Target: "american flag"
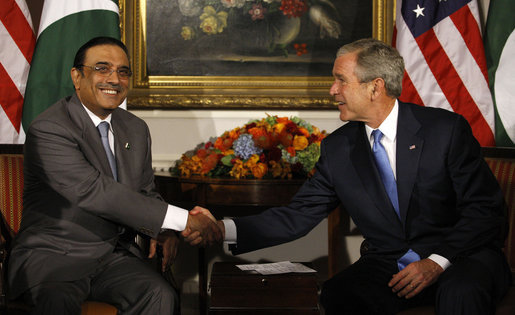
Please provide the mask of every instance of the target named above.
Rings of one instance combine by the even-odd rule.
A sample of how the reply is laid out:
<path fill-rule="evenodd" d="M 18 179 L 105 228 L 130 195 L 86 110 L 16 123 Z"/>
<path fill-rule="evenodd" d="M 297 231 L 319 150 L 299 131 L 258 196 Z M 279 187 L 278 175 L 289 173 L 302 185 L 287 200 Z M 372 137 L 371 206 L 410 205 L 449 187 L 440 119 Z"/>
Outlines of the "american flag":
<path fill-rule="evenodd" d="M 23 99 L 25 92 L 25 88 L 36 40 L 29 11 L 25 0 L 1 0 L 0 5 L 0 119 L 0 143 L 23 143 L 25 136 L 21 126 Z"/>
<path fill-rule="evenodd" d="M 403 82 L 403 90 L 400 100 L 426 106 L 443 108 L 463 115 L 468 121 L 476 138 L 482 146 L 494 146 L 494 107 L 488 84 L 488 77 L 480 25 L 478 4 L 476 0 L 398 0 L 396 8 L 396 24 L 393 42 L 405 60 L 406 70 Z"/>

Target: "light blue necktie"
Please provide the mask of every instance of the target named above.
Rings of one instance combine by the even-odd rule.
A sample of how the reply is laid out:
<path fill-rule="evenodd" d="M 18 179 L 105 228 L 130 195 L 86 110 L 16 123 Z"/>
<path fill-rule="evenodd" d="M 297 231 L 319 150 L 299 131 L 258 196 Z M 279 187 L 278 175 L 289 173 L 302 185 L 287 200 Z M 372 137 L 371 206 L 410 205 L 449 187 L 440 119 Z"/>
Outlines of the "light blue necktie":
<path fill-rule="evenodd" d="M 398 216 L 400 217 L 398 200 L 397 187 L 392 168 L 391 168 L 388 157 L 386 151 L 384 147 L 380 142 L 383 135 L 379 129 L 377 129 L 372 132 L 372 136 L 374 137 L 373 152 L 377 167 L 379 171 L 384 187 L 395 210 Z"/>
<path fill-rule="evenodd" d="M 392 168 L 391 168 L 385 148 L 380 141 L 383 136 L 382 132 L 378 128 L 371 133 L 374 138 L 373 149 L 374 158 L 386 191 L 393 206 L 400 219 L 400 217 L 397 187 Z M 419 255 L 410 248 L 397 262 L 399 270 L 404 269 L 409 264 L 420 259 Z"/>
<path fill-rule="evenodd" d="M 111 169 L 112 172 L 115 180 L 117 180 L 117 170 L 115 158 L 110 148 L 108 139 L 109 123 L 104 121 L 97 126 L 101 137 L 102 144 L 106 153 Z"/>

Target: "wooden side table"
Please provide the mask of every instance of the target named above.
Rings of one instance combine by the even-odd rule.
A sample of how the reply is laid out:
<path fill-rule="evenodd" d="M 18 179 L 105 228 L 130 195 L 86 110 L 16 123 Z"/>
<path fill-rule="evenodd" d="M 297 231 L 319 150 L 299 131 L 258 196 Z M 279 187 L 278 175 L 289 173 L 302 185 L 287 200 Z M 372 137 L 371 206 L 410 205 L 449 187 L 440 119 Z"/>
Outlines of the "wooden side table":
<path fill-rule="evenodd" d="M 303 315 L 318 315 L 320 312 L 318 304 L 318 287 L 316 273 L 293 273 L 270 275 L 262 275 L 254 271 L 243 271 L 236 267 L 236 262 L 216 262 L 213 266 L 210 283 L 211 295 L 209 310 L 209 315 L 228 314 L 248 315 L 253 314 L 280 314 Z"/>
<path fill-rule="evenodd" d="M 214 216 L 219 219 L 228 216 L 234 217 L 256 214 L 270 207 L 288 204 L 306 179 L 300 179 L 284 180 L 280 179 L 260 180 L 242 179 L 197 177 L 185 178 L 173 176 L 167 172 L 155 172 L 156 189 L 167 202 L 191 210 L 195 204 L 209 209 Z M 207 264 L 204 250 L 199 248 L 199 307 L 201 314 L 205 314 L 207 310 Z"/>

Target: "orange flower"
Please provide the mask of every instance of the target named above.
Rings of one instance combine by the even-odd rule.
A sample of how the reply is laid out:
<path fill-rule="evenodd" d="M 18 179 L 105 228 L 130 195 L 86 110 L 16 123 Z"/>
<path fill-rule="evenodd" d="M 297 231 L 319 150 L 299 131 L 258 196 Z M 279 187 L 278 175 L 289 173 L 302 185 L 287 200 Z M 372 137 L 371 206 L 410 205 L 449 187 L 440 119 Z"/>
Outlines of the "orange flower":
<path fill-rule="evenodd" d="M 277 178 L 281 176 L 282 171 L 282 167 L 279 162 L 274 161 L 270 161 L 269 163 L 272 175 L 273 178 Z"/>
<path fill-rule="evenodd" d="M 267 165 L 263 163 L 258 163 L 250 169 L 254 177 L 258 179 L 260 179 L 267 173 L 268 169 Z"/>
<path fill-rule="evenodd" d="M 209 152 L 205 149 L 199 149 L 196 154 L 198 157 L 202 159 L 206 157 L 208 153 Z"/>
<path fill-rule="evenodd" d="M 250 168 L 254 166 L 259 162 L 260 158 L 257 154 L 253 154 L 247 161 L 245 164 L 246 167 Z"/>
<path fill-rule="evenodd" d="M 248 130 L 248 133 L 251 134 L 256 145 L 257 146 L 267 150 L 271 147 L 273 143 L 271 135 L 262 127 L 255 127 Z"/>
<path fill-rule="evenodd" d="M 253 127 L 248 130 L 248 133 L 252 135 L 254 139 L 259 138 L 261 136 L 266 135 L 266 130 L 263 128 L 257 127 Z"/>
<path fill-rule="evenodd" d="M 189 177 L 194 174 L 199 174 L 200 171 L 202 166 L 202 163 L 198 156 L 194 156 L 190 158 L 185 155 L 184 154 L 181 158 L 182 162 L 178 167 L 182 177 Z"/>
<path fill-rule="evenodd" d="M 297 136 L 297 134 L 294 138 L 293 142 L 293 146 L 296 151 L 300 151 L 306 148 L 309 144 L 309 143 L 308 139 L 304 136 Z"/>
<path fill-rule="evenodd" d="M 229 138 L 234 140 L 238 139 L 239 135 L 240 137 L 241 131 L 240 133 L 240 128 L 238 128 L 231 130 L 229 133 Z"/>
<path fill-rule="evenodd" d="M 306 129 L 302 127 L 301 126 L 298 130 L 300 133 L 306 137 L 309 137 L 310 135 L 309 131 Z"/>
<path fill-rule="evenodd" d="M 219 160 L 219 157 L 217 153 L 213 152 L 211 154 L 204 159 L 201 170 L 201 175 L 204 175 L 208 173 L 216 166 Z"/>
<path fill-rule="evenodd" d="M 237 179 L 244 178 L 249 172 L 249 170 L 245 168 L 244 164 L 241 160 L 237 159 L 233 161 L 235 162 L 234 163 L 233 167 L 229 173 L 231 177 L 233 177 Z"/>
<path fill-rule="evenodd" d="M 277 117 L 276 120 L 277 123 L 286 124 L 288 121 L 289 123 L 289 118 L 285 117 Z"/>
<path fill-rule="evenodd" d="M 289 163 L 283 161 L 279 162 L 271 161 L 269 162 L 271 171 L 273 178 L 286 178 L 291 179 L 292 175 L 291 174 L 291 168 Z"/>
<path fill-rule="evenodd" d="M 220 151 L 224 151 L 223 148 L 223 143 L 224 139 L 222 137 L 218 137 L 215 142 L 213 146 L 217 149 L 222 150 Z"/>
<path fill-rule="evenodd" d="M 231 148 L 234 141 L 235 140 L 230 137 L 220 137 L 216 139 L 214 146 L 217 149 L 223 152 L 226 151 Z"/>
<path fill-rule="evenodd" d="M 287 147 L 286 150 L 292 157 L 295 157 L 296 153 L 295 148 L 291 146 L 289 147 Z"/>
<path fill-rule="evenodd" d="M 273 126 L 273 129 L 276 133 L 281 134 L 284 129 L 286 125 L 282 123 L 277 123 L 277 124 Z"/>

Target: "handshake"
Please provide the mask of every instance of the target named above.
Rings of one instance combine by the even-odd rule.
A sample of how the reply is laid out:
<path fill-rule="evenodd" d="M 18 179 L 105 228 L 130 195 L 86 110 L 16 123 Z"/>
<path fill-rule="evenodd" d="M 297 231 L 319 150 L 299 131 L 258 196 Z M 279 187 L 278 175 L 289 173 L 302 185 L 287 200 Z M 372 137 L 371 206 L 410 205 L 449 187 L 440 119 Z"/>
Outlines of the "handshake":
<path fill-rule="evenodd" d="M 189 212 L 188 218 L 185 230 L 180 233 L 190 245 L 198 245 L 202 246 L 211 245 L 215 243 L 220 243 L 224 240 L 225 234 L 225 228 L 223 222 L 216 220 L 209 210 L 198 206 L 197 206 Z"/>

